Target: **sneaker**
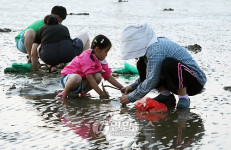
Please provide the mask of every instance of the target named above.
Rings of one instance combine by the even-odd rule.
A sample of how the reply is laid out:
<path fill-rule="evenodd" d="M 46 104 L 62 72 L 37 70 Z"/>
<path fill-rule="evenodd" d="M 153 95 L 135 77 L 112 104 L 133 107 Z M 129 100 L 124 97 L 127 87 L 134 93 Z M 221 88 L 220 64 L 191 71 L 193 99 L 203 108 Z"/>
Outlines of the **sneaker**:
<path fill-rule="evenodd" d="M 85 92 L 83 93 L 79 93 L 79 97 L 91 97 L 90 93 Z"/>
<path fill-rule="evenodd" d="M 176 100 L 174 95 L 172 94 L 168 95 L 170 96 L 164 96 L 166 95 L 159 94 L 158 96 L 153 99 L 157 101 L 160 103 L 164 103 L 168 108 L 171 107 L 175 107 L 176 105 Z"/>
<path fill-rule="evenodd" d="M 27 63 L 29 64 L 33 63 L 31 61 L 31 58 L 30 60 L 28 55 L 27 54 L 27 59 L 28 59 Z"/>
<path fill-rule="evenodd" d="M 67 98 L 67 94 L 66 94 L 62 92 L 60 92 L 58 91 L 56 96 L 55 99 L 66 99 Z"/>
<path fill-rule="evenodd" d="M 182 109 L 189 108 L 190 104 L 190 99 L 184 98 L 180 98 L 178 102 L 177 107 L 178 109 Z"/>

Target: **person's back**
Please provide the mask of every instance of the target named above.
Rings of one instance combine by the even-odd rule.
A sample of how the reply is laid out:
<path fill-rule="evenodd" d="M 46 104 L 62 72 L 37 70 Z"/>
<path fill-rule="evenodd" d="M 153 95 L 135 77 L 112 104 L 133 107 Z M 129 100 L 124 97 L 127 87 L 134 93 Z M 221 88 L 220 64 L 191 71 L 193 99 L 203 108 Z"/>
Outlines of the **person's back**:
<path fill-rule="evenodd" d="M 71 40 L 68 28 L 67 27 L 60 24 L 56 24 L 58 25 L 46 25 L 44 26 L 37 32 L 34 43 L 41 43 L 41 47 L 42 46 L 46 44 L 57 42 L 64 40 Z M 42 38 L 41 39 L 41 41 L 39 41 L 38 37 Z"/>
<path fill-rule="evenodd" d="M 23 33 L 27 30 L 29 29 L 33 29 L 35 32 L 36 33 L 40 28 L 44 26 L 44 19 L 40 19 L 42 20 L 38 20 L 33 23 L 26 28 L 24 29 L 19 33 L 17 33 L 19 34 L 15 36 L 15 42 L 17 42 L 20 38 Z"/>
<path fill-rule="evenodd" d="M 106 70 L 110 72 L 109 74 L 107 74 L 101 75 L 106 78 L 110 73 L 111 73 L 111 69 L 108 68 L 108 65 L 103 65 L 108 63 L 103 63 L 103 61 L 99 61 L 96 56 L 92 54 L 92 50 L 90 49 L 89 49 L 85 51 L 79 56 L 77 56 L 61 71 L 61 75 L 64 76 L 68 74 L 76 73 L 80 75 L 81 77 L 85 78 L 87 74 L 93 73 L 102 72 L 102 68 L 105 72 Z M 107 61 L 105 60 L 104 60 L 105 62 Z"/>
<path fill-rule="evenodd" d="M 170 57 L 176 59 L 177 59 L 191 68 L 194 72 L 201 84 L 204 85 L 206 81 L 206 77 L 204 73 L 200 68 L 197 63 L 192 57 L 186 49 L 175 42 L 172 41 L 167 38 L 163 37 L 159 37 L 158 40 L 158 42 L 151 45 L 149 49 L 147 49 L 147 53 L 150 53 L 151 56 L 154 52 L 155 53 L 157 54 L 161 52 L 162 53 L 165 55 L 165 58 Z M 148 50 L 151 49 L 152 51 Z"/>
<path fill-rule="evenodd" d="M 39 69 L 37 65 L 38 61 L 38 57 L 46 64 L 50 66 L 49 68 L 50 72 L 57 72 L 57 70 L 56 66 L 60 64 L 68 63 L 69 62 L 76 56 L 80 55 L 87 44 L 89 40 L 87 34 L 83 34 L 85 35 L 85 39 L 83 40 L 79 38 L 75 38 L 74 40 L 71 39 L 69 31 L 67 27 L 63 25 L 59 24 L 57 16 L 52 14 L 50 15 L 45 16 L 44 20 L 45 24 L 42 28 L 40 28 L 36 34 L 32 48 L 32 65 L 34 70 L 38 70 Z M 36 50 L 39 48 L 39 51 Z"/>
<path fill-rule="evenodd" d="M 81 50 L 76 50 L 72 42 L 68 28 L 58 23 L 58 19 L 57 16 L 53 15 L 48 15 L 44 17 L 45 25 L 41 28 L 40 28 L 36 34 L 35 38 L 34 43 L 40 45 L 39 52 L 39 56 L 45 63 L 53 66 L 62 63 L 67 63 L 71 61 L 75 56 L 80 54 L 82 51 L 83 46 L 79 49 Z"/>

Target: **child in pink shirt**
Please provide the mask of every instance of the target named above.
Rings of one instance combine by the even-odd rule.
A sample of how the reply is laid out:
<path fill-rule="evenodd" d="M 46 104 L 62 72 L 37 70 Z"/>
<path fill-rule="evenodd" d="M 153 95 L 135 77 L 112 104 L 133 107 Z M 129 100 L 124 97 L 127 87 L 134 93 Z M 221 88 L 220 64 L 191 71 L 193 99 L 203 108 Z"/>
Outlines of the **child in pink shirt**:
<path fill-rule="evenodd" d="M 61 99 L 67 98 L 68 93 L 71 92 L 80 93 L 85 93 L 93 89 L 99 94 L 100 98 L 105 98 L 108 96 L 99 88 L 98 84 L 102 81 L 101 80 L 102 77 L 116 87 L 120 89 L 124 88 L 123 87 L 116 79 L 111 76 L 112 71 L 111 70 L 108 66 L 108 64 L 106 60 L 105 61 L 106 56 L 112 45 L 109 39 L 103 35 L 97 35 L 93 40 L 91 45 L 91 49 L 84 51 L 80 56 L 76 56 L 61 72 L 62 77 L 61 82 L 64 88 L 64 90 L 57 95 L 56 98 Z"/>

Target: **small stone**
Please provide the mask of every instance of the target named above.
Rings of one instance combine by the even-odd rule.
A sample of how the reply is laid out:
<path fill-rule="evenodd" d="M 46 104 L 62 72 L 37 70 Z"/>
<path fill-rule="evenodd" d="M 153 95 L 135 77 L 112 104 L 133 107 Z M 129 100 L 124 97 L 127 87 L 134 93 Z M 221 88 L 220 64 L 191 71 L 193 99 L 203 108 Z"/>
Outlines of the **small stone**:
<path fill-rule="evenodd" d="M 231 92 L 231 86 L 227 86 L 223 88 L 225 89 L 224 90 Z"/>
<path fill-rule="evenodd" d="M 166 7 L 165 9 L 162 10 L 165 11 L 174 11 L 174 9 L 170 8 L 167 9 Z"/>
<path fill-rule="evenodd" d="M 14 83 L 9 89 L 9 90 L 16 89 L 16 87 Z"/>
<path fill-rule="evenodd" d="M 188 50 L 196 53 L 201 52 L 202 48 L 200 45 L 196 44 L 192 45 L 189 45 L 184 47 L 188 49 Z"/>
<path fill-rule="evenodd" d="M 118 77 L 120 75 L 117 73 L 112 73 L 113 78 L 114 77 Z"/>
<path fill-rule="evenodd" d="M 7 28 L 3 28 L 2 30 L 0 27 L 0 32 L 11 32 L 11 29 Z"/>
<path fill-rule="evenodd" d="M 67 15 L 89 15 L 89 13 L 70 13 Z"/>

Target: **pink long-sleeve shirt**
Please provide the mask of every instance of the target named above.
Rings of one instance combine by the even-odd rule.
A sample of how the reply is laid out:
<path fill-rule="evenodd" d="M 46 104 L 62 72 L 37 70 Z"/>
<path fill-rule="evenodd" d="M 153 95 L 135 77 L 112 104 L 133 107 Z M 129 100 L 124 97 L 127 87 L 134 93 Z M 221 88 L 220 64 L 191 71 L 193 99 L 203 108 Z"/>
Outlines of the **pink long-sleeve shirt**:
<path fill-rule="evenodd" d="M 111 73 L 112 73 L 111 68 L 110 69 L 106 60 L 100 61 L 96 58 L 95 54 L 92 54 L 92 57 L 93 55 L 95 61 L 93 61 L 90 57 L 92 50 L 89 49 L 89 50 L 84 51 L 80 56 L 76 56 L 61 72 L 61 75 L 64 76 L 68 75 L 69 74 L 78 74 L 83 78 L 84 78 L 88 75 L 97 73 L 101 73 L 102 77 L 106 80 L 110 77 Z"/>

